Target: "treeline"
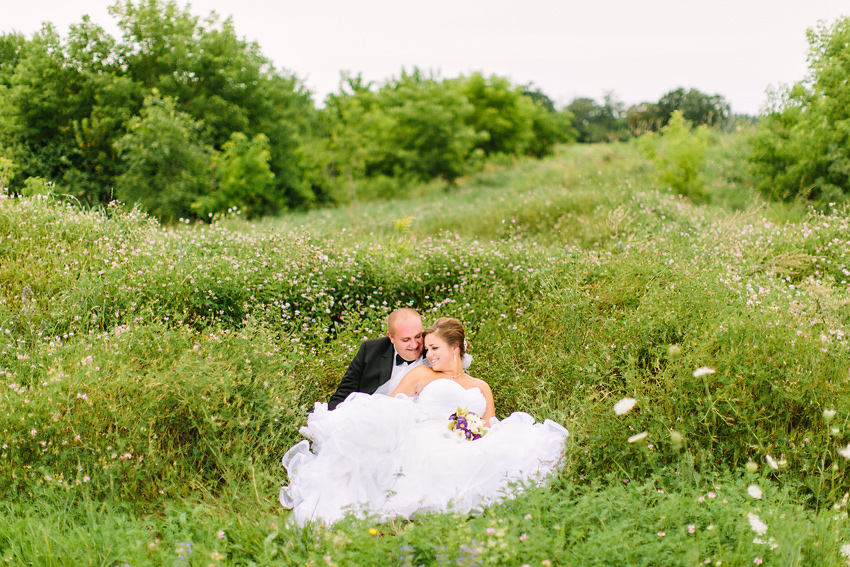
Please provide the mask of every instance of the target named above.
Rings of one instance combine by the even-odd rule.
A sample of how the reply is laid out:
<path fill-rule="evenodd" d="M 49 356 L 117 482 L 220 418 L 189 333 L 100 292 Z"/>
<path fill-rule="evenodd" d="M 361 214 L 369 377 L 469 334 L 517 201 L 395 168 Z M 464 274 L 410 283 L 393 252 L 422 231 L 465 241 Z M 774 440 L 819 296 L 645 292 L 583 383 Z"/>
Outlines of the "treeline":
<path fill-rule="evenodd" d="M 575 138 L 568 112 L 557 111 L 549 98 L 533 87 L 515 85 L 505 78 L 477 74 L 442 80 L 414 69 L 377 86 L 348 76 L 320 110 L 297 78 L 277 70 L 255 44 L 239 39 L 230 20 L 214 16 L 201 20 L 171 1 L 147 0 L 137 3 L 126 0 L 110 7 L 122 34 L 116 39 L 85 17 L 63 39 L 49 23 L 29 40 L 17 32 L 0 35 L 0 180 L 15 192 L 32 193 L 48 189 L 91 205 L 117 200 L 138 204 L 165 221 L 208 216 L 236 205 L 247 216 L 258 216 L 289 208 L 348 200 L 355 197 L 390 196 L 406 183 L 439 179 L 450 183 L 492 156 L 545 156 L 557 145 Z"/>
<path fill-rule="evenodd" d="M 675 110 L 694 124 L 724 126 L 730 119 L 729 105 L 722 96 L 677 88 L 657 101 L 626 108 L 609 94 L 600 105 L 590 98 L 578 98 L 561 110 L 534 85 L 516 85 L 506 78 L 476 74 L 443 79 L 414 69 L 379 84 L 366 82 L 359 76 L 344 76 L 338 93 L 329 95 L 320 109 L 296 76 L 277 70 L 256 45 L 238 37 L 230 19 L 199 18 L 170 0 L 121 0 L 109 8 L 121 31 L 118 39 L 85 17 L 62 38 L 49 23 L 29 39 L 18 33 L 0 34 L 0 186 L 22 194 L 48 192 L 69 196 L 88 206 L 117 200 L 140 208 L 169 223 L 181 218 L 207 218 L 236 206 L 246 217 L 268 215 L 285 209 L 399 195 L 410 184 L 437 180 L 448 185 L 492 159 L 547 156 L 560 143 L 616 141 L 663 128 Z"/>
<path fill-rule="evenodd" d="M 727 128 L 742 120 L 752 122 L 754 118 L 744 115 L 732 115 L 730 103 L 720 94 L 710 95 L 694 89 L 677 88 L 666 93 L 656 102 L 644 102 L 627 107 L 623 102 L 617 100 L 613 93 L 606 93 L 601 102 L 585 97 L 575 98 L 566 108 L 573 116 L 572 123 L 578 134 L 577 142 L 588 143 L 622 141 L 639 136 L 647 132 L 658 132 L 666 126 L 675 112 L 679 112 L 691 125 Z"/>

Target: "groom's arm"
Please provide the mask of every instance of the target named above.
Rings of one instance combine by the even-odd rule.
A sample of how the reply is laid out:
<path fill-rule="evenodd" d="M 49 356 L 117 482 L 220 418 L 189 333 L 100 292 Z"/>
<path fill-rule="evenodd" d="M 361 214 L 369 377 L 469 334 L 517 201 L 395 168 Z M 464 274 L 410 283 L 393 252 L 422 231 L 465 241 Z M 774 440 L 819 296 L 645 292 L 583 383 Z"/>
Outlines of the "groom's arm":
<path fill-rule="evenodd" d="M 361 391 L 361 384 L 366 361 L 366 344 L 364 341 L 361 345 L 357 353 L 345 373 L 336 391 L 331 397 L 328 402 L 328 409 L 333 410 L 340 403 L 346 399 L 349 394 L 356 391 Z"/>

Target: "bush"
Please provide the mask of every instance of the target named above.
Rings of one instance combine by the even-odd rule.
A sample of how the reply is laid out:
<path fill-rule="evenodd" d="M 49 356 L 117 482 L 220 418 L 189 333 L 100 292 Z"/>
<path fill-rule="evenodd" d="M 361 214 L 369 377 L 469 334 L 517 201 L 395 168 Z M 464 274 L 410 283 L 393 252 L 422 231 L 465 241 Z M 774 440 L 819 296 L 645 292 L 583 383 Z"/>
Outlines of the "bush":
<path fill-rule="evenodd" d="M 650 132 L 643 135 L 639 142 L 646 155 L 653 160 L 658 180 L 661 184 L 677 193 L 698 201 L 706 199 L 704 170 L 708 135 L 705 125 L 693 130 L 690 123 L 686 121 L 680 112 L 675 111 L 667 125 L 663 127 L 660 136 Z"/>
<path fill-rule="evenodd" d="M 845 78 L 850 74 L 850 18 L 843 18 L 830 25 L 821 23 L 816 30 L 808 30 L 810 58 L 810 79 L 786 90 L 775 93 L 766 116 L 762 117 L 752 143 L 753 149 L 750 159 L 757 187 L 768 196 L 781 199 L 808 199 L 821 203 L 845 201 L 850 190 L 850 86 Z"/>

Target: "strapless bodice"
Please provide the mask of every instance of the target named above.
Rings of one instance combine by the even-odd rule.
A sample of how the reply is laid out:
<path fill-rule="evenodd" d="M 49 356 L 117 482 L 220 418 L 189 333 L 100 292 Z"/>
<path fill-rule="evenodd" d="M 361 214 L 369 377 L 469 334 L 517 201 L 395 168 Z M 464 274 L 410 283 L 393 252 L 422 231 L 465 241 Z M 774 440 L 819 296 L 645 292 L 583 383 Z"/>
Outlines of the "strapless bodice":
<path fill-rule="evenodd" d="M 476 387 L 466 389 L 454 380 L 440 378 L 429 383 L 418 394 L 417 405 L 422 412 L 429 417 L 436 418 L 447 418 L 460 407 L 482 416 L 486 409 L 486 401 L 480 389 Z"/>

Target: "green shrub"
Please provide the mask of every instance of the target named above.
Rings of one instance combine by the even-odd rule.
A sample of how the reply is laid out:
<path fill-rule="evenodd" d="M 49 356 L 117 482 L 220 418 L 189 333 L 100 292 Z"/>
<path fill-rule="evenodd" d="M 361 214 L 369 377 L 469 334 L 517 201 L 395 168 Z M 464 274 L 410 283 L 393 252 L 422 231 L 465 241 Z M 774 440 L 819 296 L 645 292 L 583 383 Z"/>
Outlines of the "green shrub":
<path fill-rule="evenodd" d="M 663 127 L 660 136 L 650 132 L 641 137 L 641 146 L 654 163 L 658 180 L 661 184 L 677 193 L 698 201 L 705 200 L 707 196 L 705 189 L 705 178 L 703 172 L 708 141 L 708 132 L 705 126 L 701 126 L 694 130 L 679 111 L 674 111 L 667 125 Z"/>
<path fill-rule="evenodd" d="M 751 168 L 758 188 L 770 197 L 784 199 L 809 199 L 822 203 L 845 201 L 850 187 L 850 87 L 845 79 L 850 73 L 850 18 L 842 18 L 829 25 L 821 23 L 816 30 L 808 30 L 810 75 L 807 80 L 775 94 L 766 115 L 760 119 L 758 130 L 752 141 Z"/>

